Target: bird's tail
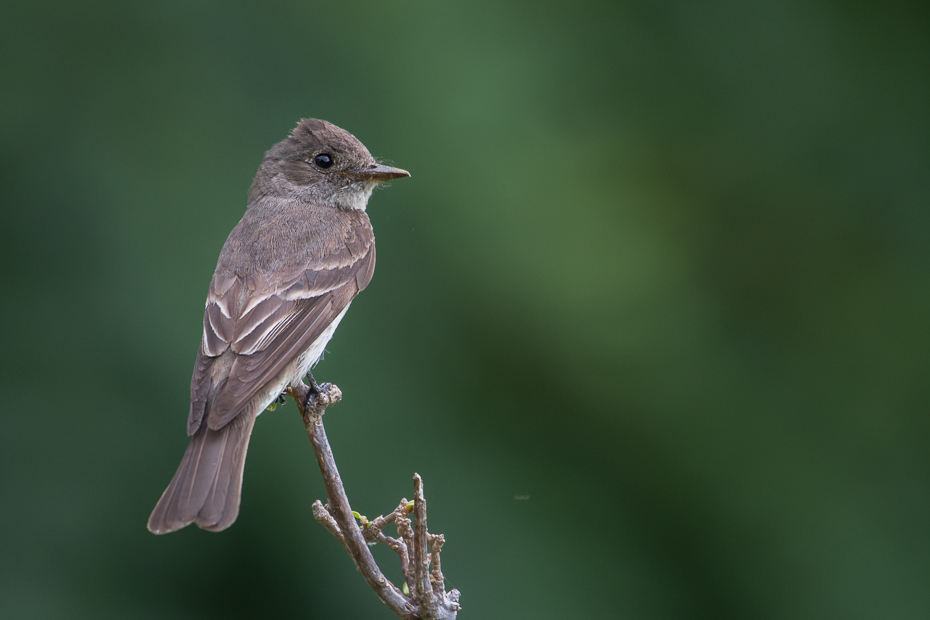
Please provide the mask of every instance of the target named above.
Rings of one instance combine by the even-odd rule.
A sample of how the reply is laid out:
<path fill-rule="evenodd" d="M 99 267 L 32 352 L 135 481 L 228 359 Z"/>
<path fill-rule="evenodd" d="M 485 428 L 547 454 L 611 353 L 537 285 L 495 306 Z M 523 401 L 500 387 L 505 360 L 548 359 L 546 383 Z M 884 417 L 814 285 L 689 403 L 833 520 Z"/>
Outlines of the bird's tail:
<path fill-rule="evenodd" d="M 249 439 L 256 416 L 243 413 L 218 430 L 211 430 L 204 419 L 199 429 L 192 437 L 182 460 L 172 480 L 158 502 L 148 521 L 148 529 L 155 534 L 169 533 L 195 522 L 201 528 L 212 531 L 221 531 L 230 526 L 238 516 L 244 465 Z"/>

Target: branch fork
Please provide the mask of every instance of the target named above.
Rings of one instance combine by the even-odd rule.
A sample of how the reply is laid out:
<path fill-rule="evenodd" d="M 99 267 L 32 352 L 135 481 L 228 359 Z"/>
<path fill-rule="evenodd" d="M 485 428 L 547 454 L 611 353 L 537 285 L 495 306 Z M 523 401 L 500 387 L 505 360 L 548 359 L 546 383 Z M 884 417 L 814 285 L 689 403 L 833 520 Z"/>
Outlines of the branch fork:
<path fill-rule="evenodd" d="M 400 618 L 414 620 L 454 620 L 460 608 L 458 590 L 445 591 L 440 561 L 440 551 L 444 541 L 443 535 L 430 534 L 427 529 L 427 509 L 421 476 L 414 474 L 414 500 L 410 503 L 405 497 L 392 512 L 370 520 L 352 511 L 325 432 L 322 417 L 327 407 L 340 401 L 343 395 L 337 386 L 325 382 L 314 391 L 302 383 L 295 387 L 288 387 L 286 393 L 297 403 L 321 471 L 326 489 L 327 503 L 316 500 L 312 508 L 314 517 L 340 542 L 370 586 L 384 603 Z M 397 553 L 409 594 L 397 587 L 384 576 L 370 552 L 369 544 L 383 543 Z M 391 538 L 382 529 L 393 523 L 399 535 Z"/>

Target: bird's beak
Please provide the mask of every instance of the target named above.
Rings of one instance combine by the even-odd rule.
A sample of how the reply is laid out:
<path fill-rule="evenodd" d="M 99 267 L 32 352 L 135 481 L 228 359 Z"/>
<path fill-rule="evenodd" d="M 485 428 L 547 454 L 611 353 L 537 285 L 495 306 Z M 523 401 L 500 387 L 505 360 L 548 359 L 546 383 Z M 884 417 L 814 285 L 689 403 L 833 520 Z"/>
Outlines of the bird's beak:
<path fill-rule="evenodd" d="M 352 171 L 347 173 L 351 176 L 362 179 L 367 179 L 379 182 L 383 182 L 404 177 L 409 177 L 410 173 L 401 169 L 379 164 L 371 164 L 369 167 Z"/>

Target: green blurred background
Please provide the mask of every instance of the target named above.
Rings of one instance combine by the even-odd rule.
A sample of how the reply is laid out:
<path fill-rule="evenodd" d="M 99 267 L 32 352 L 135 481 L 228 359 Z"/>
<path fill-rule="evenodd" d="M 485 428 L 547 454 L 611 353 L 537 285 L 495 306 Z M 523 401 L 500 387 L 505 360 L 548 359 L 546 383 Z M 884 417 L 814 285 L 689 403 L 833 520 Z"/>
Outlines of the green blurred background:
<path fill-rule="evenodd" d="M 0 367 L 0 615 L 4 618 L 390 618 L 335 541 L 312 519 L 310 504 L 325 493 L 294 404 L 262 416 L 252 438 L 240 518 L 222 535 L 190 528 L 163 538 L 147 533 L 144 522 L 184 452 L 189 383 L 206 291 L 221 244 L 244 210 L 246 191 L 264 152 L 304 117 L 326 118 L 356 134 L 375 155 L 414 174 L 373 196 L 369 210 L 379 244 L 375 280 L 353 306 L 316 375 L 341 386 L 347 399 L 327 414 L 327 427 L 355 509 L 374 517 L 412 495 L 412 473 L 425 476 L 432 530 L 446 534 L 444 573 L 463 594 L 461 618 L 930 618 L 930 21 L 925 3 L 687 1 L 615 3 L 6 2 L 0 12 L 1 341 Z M 393 578 L 399 575 L 391 552 L 376 548 Z"/>

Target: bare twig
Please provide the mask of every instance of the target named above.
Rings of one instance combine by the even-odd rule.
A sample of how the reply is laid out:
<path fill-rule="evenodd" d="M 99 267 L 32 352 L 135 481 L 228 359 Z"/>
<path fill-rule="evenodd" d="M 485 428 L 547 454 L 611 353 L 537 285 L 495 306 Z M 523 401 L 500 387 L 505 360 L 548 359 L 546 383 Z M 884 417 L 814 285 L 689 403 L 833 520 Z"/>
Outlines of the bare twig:
<path fill-rule="evenodd" d="M 443 534 L 438 535 L 428 534 L 428 539 L 432 566 L 431 569 L 430 580 L 434 594 L 438 597 L 442 597 L 444 592 L 444 578 L 441 571 L 440 558 L 440 551 L 445 541 Z"/>
<path fill-rule="evenodd" d="M 321 384 L 319 393 L 312 394 L 307 386 L 301 384 L 286 391 L 298 405 L 324 480 L 328 503 L 324 506 L 318 499 L 313 505 L 313 515 L 343 546 L 355 563 L 357 569 L 382 601 L 400 618 L 415 620 L 454 620 L 460 607 L 458 590 L 445 592 L 439 560 L 439 551 L 444 541 L 442 536 L 428 534 L 426 520 L 426 504 L 421 476 L 414 474 L 415 493 L 413 507 L 405 498 L 390 514 L 368 521 L 363 519 L 362 528 L 355 520 L 322 423 L 322 417 L 327 407 L 340 401 L 343 393 L 333 384 Z M 412 595 L 407 596 L 383 575 L 368 547 L 368 542 L 379 542 L 392 548 L 399 556 L 404 576 Z M 387 536 L 381 530 L 394 522 L 400 535 L 398 539 Z M 408 515 L 412 508 L 415 519 L 413 529 Z"/>
<path fill-rule="evenodd" d="M 312 510 L 315 518 L 335 537 L 345 546 L 345 540 L 340 527 L 327 509 L 318 499 L 312 504 Z"/>
<path fill-rule="evenodd" d="M 376 541 L 386 544 L 396 552 L 399 556 L 402 572 L 404 577 L 405 583 L 410 584 L 414 582 L 414 578 L 413 574 L 410 570 L 411 565 L 408 548 L 405 542 L 385 535 L 383 533 L 379 533 Z"/>
<path fill-rule="evenodd" d="M 427 617 L 435 617 L 437 602 L 429 582 L 429 568 L 430 560 L 428 550 L 426 501 L 423 493 L 422 480 L 419 475 L 415 473 L 414 477 L 415 497 L 414 513 L 415 517 L 414 526 L 414 548 L 416 593 L 426 611 Z"/>
<path fill-rule="evenodd" d="M 380 516 L 370 522 L 370 524 L 365 528 L 364 533 L 366 540 L 370 541 L 376 539 L 379 532 L 390 523 L 394 523 L 398 517 L 404 517 L 412 511 L 413 507 L 405 497 L 395 510 L 385 516 Z"/>
<path fill-rule="evenodd" d="M 404 541 L 406 548 L 409 550 L 414 547 L 414 537 L 411 519 L 404 517 L 397 517 L 396 522 L 398 532 Z M 406 582 L 414 596 L 417 593 L 415 575 L 415 556 L 408 553 L 404 572 Z"/>

